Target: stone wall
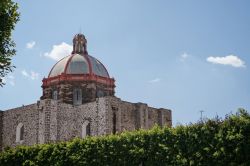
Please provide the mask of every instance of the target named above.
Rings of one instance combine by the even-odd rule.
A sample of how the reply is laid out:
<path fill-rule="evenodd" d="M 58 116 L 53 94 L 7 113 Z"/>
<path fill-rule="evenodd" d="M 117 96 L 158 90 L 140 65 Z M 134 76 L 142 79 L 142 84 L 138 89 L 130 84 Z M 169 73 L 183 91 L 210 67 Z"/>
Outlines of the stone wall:
<path fill-rule="evenodd" d="M 16 143 L 16 129 L 19 123 L 24 124 L 24 141 L 20 144 L 31 145 L 38 143 L 45 143 L 70 140 L 76 137 L 82 137 L 82 131 L 86 122 L 90 122 L 90 135 L 104 135 L 114 133 L 119 133 L 125 131 L 130 131 L 141 128 L 148 129 L 152 127 L 156 124 L 163 126 L 167 125 L 171 126 L 172 122 L 171 115 L 171 110 L 163 109 L 162 108 L 158 109 L 150 107 L 144 103 L 132 103 L 120 100 L 119 98 L 110 96 L 98 98 L 94 101 L 77 106 L 60 102 L 60 100 L 53 100 L 49 99 L 41 100 L 34 104 L 0 112 L 0 133 L 3 133 L 0 137 L 0 148 L 8 146 L 16 146 L 21 143 Z"/>
<path fill-rule="evenodd" d="M 53 100 L 49 100 L 47 99 L 45 100 L 40 100 L 37 105 L 37 107 L 39 114 L 38 136 L 38 143 L 46 143 L 50 142 L 57 141 L 57 113 L 58 105 L 57 101 Z"/>
<path fill-rule="evenodd" d="M 41 98 L 42 100 L 47 99 L 52 99 L 52 94 L 53 90 L 57 90 L 58 94 L 58 99 L 59 101 L 64 103 L 73 104 L 73 89 L 76 88 L 80 88 L 82 91 L 82 103 L 93 102 L 97 98 L 98 92 L 102 92 L 102 96 L 114 96 L 114 89 L 104 84 L 87 81 L 63 81 L 59 84 L 51 85 L 49 86 L 43 87 L 43 94 Z"/>
<path fill-rule="evenodd" d="M 38 109 L 39 111 L 39 143 L 45 143 L 59 141 L 64 141 L 72 139 L 76 137 L 82 137 L 82 126 L 86 121 L 90 122 L 91 135 L 101 135 L 106 133 L 106 118 L 105 120 L 106 112 L 106 107 L 105 98 L 97 98 L 96 101 L 77 106 L 72 105 L 64 103 L 60 103 L 55 100 L 50 100 L 48 99 L 40 101 Z"/>
<path fill-rule="evenodd" d="M 19 123 L 22 123 L 24 126 L 24 140 L 22 144 L 28 145 L 32 145 L 37 143 L 38 141 L 38 113 L 37 106 L 36 104 L 33 104 L 29 105 L 13 109 L 3 112 L 2 121 L 2 147 L 4 148 L 8 146 L 14 146 L 14 147 L 20 144 L 21 143 L 16 143 L 16 129 Z"/>
<path fill-rule="evenodd" d="M 91 135 L 96 135 L 98 134 L 97 121 L 97 108 L 96 106 L 97 102 L 92 102 L 82 105 L 78 106 L 74 106 L 66 104 L 60 104 L 58 111 L 58 140 L 63 140 L 61 141 L 69 140 L 75 137 L 81 137 L 82 131 L 82 126 L 85 121 L 91 122 L 90 123 L 90 127 Z"/>
<path fill-rule="evenodd" d="M 149 107 L 148 110 L 148 126 L 151 127 L 158 123 L 158 116 L 157 112 L 153 111 L 156 109 Z"/>
<path fill-rule="evenodd" d="M 157 124 L 160 126 L 167 126 L 171 127 L 172 125 L 171 110 L 162 108 L 158 109 L 150 107 L 148 107 L 148 105 L 144 103 L 132 103 L 120 100 L 119 98 L 113 97 L 105 97 L 106 99 L 108 113 L 107 117 L 108 117 L 107 125 L 108 127 L 107 134 L 114 133 L 113 129 L 115 125 L 116 132 L 129 131 L 142 128 L 144 129 L 148 129 L 153 127 L 153 126 Z"/>

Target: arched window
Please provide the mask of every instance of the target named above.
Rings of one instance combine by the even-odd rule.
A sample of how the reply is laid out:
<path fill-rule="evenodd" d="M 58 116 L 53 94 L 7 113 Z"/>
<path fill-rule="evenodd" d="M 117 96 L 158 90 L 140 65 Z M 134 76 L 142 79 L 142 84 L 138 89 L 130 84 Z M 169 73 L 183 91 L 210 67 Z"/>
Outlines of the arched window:
<path fill-rule="evenodd" d="M 98 89 L 97 94 L 98 99 L 99 97 L 103 97 L 104 96 L 104 92 L 100 90 L 99 91 Z"/>
<path fill-rule="evenodd" d="M 52 95 L 52 99 L 57 100 L 58 98 L 58 94 L 57 90 L 53 90 Z"/>
<path fill-rule="evenodd" d="M 24 140 L 24 125 L 21 123 L 19 123 L 16 129 L 16 142 L 18 143 L 22 143 Z"/>
<path fill-rule="evenodd" d="M 74 105 L 78 105 L 82 104 L 82 90 L 79 88 L 75 88 L 73 91 L 73 103 Z"/>
<path fill-rule="evenodd" d="M 82 126 L 82 132 L 81 137 L 84 138 L 87 136 L 90 136 L 90 122 L 89 121 L 85 121 Z"/>

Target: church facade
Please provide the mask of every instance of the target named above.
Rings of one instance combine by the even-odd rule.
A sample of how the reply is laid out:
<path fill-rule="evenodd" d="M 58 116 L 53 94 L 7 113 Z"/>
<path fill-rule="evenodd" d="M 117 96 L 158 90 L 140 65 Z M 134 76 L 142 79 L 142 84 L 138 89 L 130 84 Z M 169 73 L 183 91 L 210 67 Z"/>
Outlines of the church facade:
<path fill-rule="evenodd" d="M 123 101 L 115 96 L 115 80 L 109 76 L 108 72 L 104 65 L 95 58 L 89 55 L 87 51 L 87 40 L 83 34 L 76 34 L 73 40 L 73 49 L 72 54 L 65 57 L 59 61 L 54 65 L 49 73 L 48 77 L 43 79 L 42 87 L 43 93 L 39 101 L 33 104 L 4 111 L 0 111 L 0 148 L 13 147 L 20 145 L 29 145 L 71 140 L 76 137 L 83 138 L 87 136 L 94 136 L 119 133 L 126 131 L 130 131 L 142 128 L 147 130 L 157 124 L 161 126 L 172 126 L 172 119 L 171 110 L 160 108 L 153 108 L 144 103 L 132 103 Z"/>

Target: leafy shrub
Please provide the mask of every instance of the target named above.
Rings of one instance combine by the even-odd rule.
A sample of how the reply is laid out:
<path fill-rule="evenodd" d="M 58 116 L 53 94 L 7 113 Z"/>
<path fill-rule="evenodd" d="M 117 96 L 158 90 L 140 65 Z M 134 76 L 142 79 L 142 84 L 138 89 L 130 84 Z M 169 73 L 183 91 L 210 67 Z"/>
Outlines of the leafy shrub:
<path fill-rule="evenodd" d="M 245 110 L 241 109 L 236 114 L 228 116 L 223 120 L 217 118 L 185 126 L 178 126 L 174 128 L 161 128 L 157 126 L 150 130 L 140 130 L 132 132 L 125 132 L 118 135 L 112 135 L 97 137 L 88 137 L 84 139 L 75 139 L 71 141 L 52 144 L 46 144 L 30 146 L 21 146 L 11 149 L 7 149 L 0 154 L 0 166 L 33 165 L 39 165 L 43 166 L 50 165 L 62 166 L 74 165 L 78 166 L 83 165 L 127 165 L 131 166 L 146 165 L 218 165 L 250 165 L 250 116 Z"/>

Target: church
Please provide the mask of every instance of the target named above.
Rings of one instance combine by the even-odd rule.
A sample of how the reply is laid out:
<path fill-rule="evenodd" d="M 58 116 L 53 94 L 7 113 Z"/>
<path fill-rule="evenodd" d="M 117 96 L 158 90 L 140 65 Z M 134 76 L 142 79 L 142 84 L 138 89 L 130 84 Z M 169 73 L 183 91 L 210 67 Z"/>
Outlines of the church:
<path fill-rule="evenodd" d="M 36 103 L 3 111 L 0 111 L 0 149 L 7 147 L 14 147 L 20 145 L 30 145 L 48 143 L 71 140 L 76 137 L 83 138 L 87 136 L 95 136 L 120 133 L 124 131 L 129 131 L 136 130 L 141 128 L 146 129 L 152 128 L 156 123 L 160 126 L 167 126 L 171 127 L 172 123 L 172 119 L 171 110 L 162 108 L 154 108 L 149 106 L 145 103 L 133 103 L 121 100 L 115 96 L 115 80 L 109 74 L 106 68 L 99 60 L 88 54 L 87 47 L 87 40 L 83 34 L 76 34 L 73 39 L 73 49 L 71 55 L 67 55 L 56 63 L 49 72 L 48 77 L 43 79 L 42 84 L 42 96 Z"/>

